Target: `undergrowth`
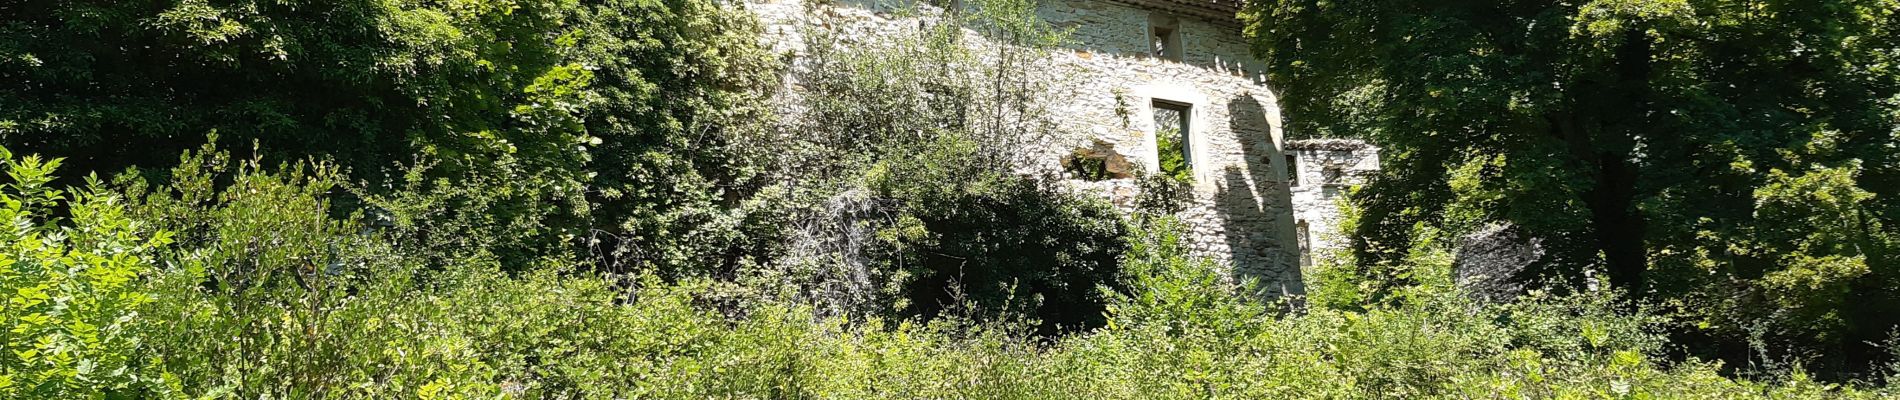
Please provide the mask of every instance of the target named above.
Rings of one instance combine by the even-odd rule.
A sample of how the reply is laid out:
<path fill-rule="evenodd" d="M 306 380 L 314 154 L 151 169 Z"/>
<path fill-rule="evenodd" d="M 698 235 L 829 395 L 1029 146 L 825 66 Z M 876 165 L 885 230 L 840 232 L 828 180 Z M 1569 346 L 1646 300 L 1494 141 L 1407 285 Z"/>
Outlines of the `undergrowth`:
<path fill-rule="evenodd" d="M 11 228 L 0 275 L 7 301 L 0 318 L 8 351 L 0 355 L 0 398 L 25 398 L 1107 398 L 1874 398 L 1896 394 L 1887 388 L 1817 384 L 1798 370 L 1760 380 L 1727 379 L 1712 362 L 1659 362 L 1663 344 L 1649 315 L 1624 310 L 1605 295 L 1534 296 L 1509 304 L 1477 304 L 1451 291 L 1411 294 L 1409 300 L 1350 309 L 1317 306 L 1301 309 L 1260 302 L 1217 274 L 1212 264 L 1186 256 L 1177 223 L 1163 217 L 1129 217 L 1126 290 L 1110 291 L 1105 327 L 1058 337 L 1037 336 L 1029 323 L 947 316 L 929 320 L 823 316 L 796 302 L 757 301 L 735 308 L 710 303 L 708 280 L 600 275 L 559 259 L 517 274 L 478 251 L 413 245 L 428 226 L 378 225 L 330 209 L 336 174 L 324 167 L 267 167 L 207 151 L 185 159 L 168 186 L 150 187 L 134 182 L 56 190 L 43 186 L 58 161 L 9 159 L 11 181 L 0 198 Z"/>

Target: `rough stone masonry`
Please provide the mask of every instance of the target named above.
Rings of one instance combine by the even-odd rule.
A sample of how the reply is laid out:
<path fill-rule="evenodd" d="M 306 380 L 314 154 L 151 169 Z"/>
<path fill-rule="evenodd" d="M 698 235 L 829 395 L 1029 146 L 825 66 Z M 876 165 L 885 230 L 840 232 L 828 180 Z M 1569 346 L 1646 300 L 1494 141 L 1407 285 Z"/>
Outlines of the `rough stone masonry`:
<path fill-rule="evenodd" d="M 1069 134 L 1038 144 L 1045 156 L 1035 157 L 1035 168 L 1060 169 L 1061 160 L 1079 148 L 1108 153 L 1115 162 L 1157 172 L 1161 154 L 1157 133 L 1180 134 L 1192 177 L 1192 202 L 1179 216 L 1190 226 L 1194 253 L 1231 267 L 1229 278 L 1255 280 L 1273 294 L 1304 294 L 1301 266 L 1306 237 L 1296 232 L 1296 224 L 1312 231 L 1330 231 L 1331 218 L 1296 210 L 1288 178 L 1289 154 L 1285 147 L 1277 99 L 1265 82 L 1264 64 L 1252 57 L 1234 15 L 1238 0 L 1043 0 L 1036 14 L 1055 27 L 1073 29 L 1070 43 L 1042 62 L 1069 72 L 1072 81 L 1058 87 L 1055 118 Z M 765 24 L 767 37 L 781 50 L 797 58 L 800 27 L 805 24 L 839 24 L 870 37 L 916 21 L 899 16 L 878 0 L 749 0 L 744 6 Z M 1117 173 L 1112 180 L 1072 180 L 1067 184 L 1126 206 L 1136 194 L 1134 180 Z M 825 3 L 832 18 L 817 22 L 806 12 L 814 1 Z M 1314 207 L 1333 207 L 1329 199 L 1303 202 Z M 1302 224 L 1296 215 L 1313 215 L 1316 219 Z"/>
<path fill-rule="evenodd" d="M 1367 178 L 1376 173 L 1379 167 L 1379 149 L 1361 141 L 1338 139 L 1288 140 L 1283 147 L 1286 152 L 1286 163 L 1292 167 L 1288 184 L 1291 193 L 1296 227 L 1295 239 L 1301 250 L 1301 266 L 1309 268 L 1313 267 L 1333 252 L 1343 249 L 1348 245 L 1344 233 L 1339 231 L 1339 225 L 1343 217 L 1340 206 L 1353 187 L 1364 184 Z"/>

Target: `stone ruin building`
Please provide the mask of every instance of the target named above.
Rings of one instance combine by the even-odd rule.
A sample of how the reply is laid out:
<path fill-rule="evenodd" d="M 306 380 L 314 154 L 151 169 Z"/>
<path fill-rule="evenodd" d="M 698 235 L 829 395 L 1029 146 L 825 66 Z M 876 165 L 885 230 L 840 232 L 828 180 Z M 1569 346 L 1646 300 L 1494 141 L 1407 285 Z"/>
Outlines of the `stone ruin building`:
<path fill-rule="evenodd" d="M 1288 140 L 1283 147 L 1286 159 L 1284 163 L 1290 167 L 1287 184 L 1290 188 L 1295 224 L 1295 240 L 1301 251 L 1300 264 L 1304 267 L 1312 267 L 1316 260 L 1331 251 L 1345 248 L 1348 244 L 1338 228 L 1341 216 L 1340 203 L 1354 186 L 1364 184 L 1379 168 L 1379 149 L 1362 141 L 1337 139 Z"/>
<path fill-rule="evenodd" d="M 1190 239 L 1195 253 L 1231 267 L 1230 278 L 1255 279 L 1273 294 L 1303 294 L 1302 266 L 1310 263 L 1309 251 L 1341 245 L 1330 233 L 1338 215 L 1335 205 L 1348 187 L 1377 166 L 1377 148 L 1350 141 L 1286 141 L 1276 96 L 1266 81 L 1265 64 L 1252 55 L 1236 16 L 1241 0 L 1041 0 L 1037 15 L 1055 27 L 1073 29 L 1070 44 L 1049 54 L 1045 63 L 1065 69 L 1074 82 L 1058 87 L 1055 117 L 1074 135 L 1043 144 L 1045 168 L 1060 168 L 1061 159 L 1083 148 L 1107 156 L 1112 179 L 1098 181 L 1074 180 L 1068 183 L 1126 206 L 1138 191 L 1129 169 L 1159 170 L 1159 132 L 1178 134 L 1192 177 L 1192 201 L 1179 215 L 1191 228 Z M 859 32 L 877 32 L 896 24 L 914 24 L 881 0 L 749 0 L 743 5 L 761 19 L 768 39 L 795 58 L 800 24 L 852 24 Z M 825 3 L 836 18 L 816 22 L 806 14 L 811 2 Z M 955 0 L 931 2 L 955 6 Z"/>

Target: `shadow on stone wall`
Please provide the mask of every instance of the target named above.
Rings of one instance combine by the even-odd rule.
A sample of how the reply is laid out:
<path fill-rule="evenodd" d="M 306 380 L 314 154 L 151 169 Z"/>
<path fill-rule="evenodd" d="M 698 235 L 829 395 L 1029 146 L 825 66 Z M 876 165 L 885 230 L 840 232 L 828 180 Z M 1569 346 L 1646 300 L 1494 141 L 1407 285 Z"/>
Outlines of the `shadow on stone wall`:
<path fill-rule="evenodd" d="M 1265 107 L 1251 95 L 1240 95 L 1228 101 L 1229 127 L 1239 138 L 1244 163 L 1223 169 L 1223 181 L 1214 198 L 1216 209 L 1224 229 L 1234 268 L 1232 273 L 1235 280 L 1257 279 L 1265 295 L 1304 295 L 1304 283 L 1297 262 L 1297 245 L 1292 243 L 1293 229 L 1290 194 L 1283 183 L 1282 173 L 1273 166 L 1285 157 L 1272 141 Z"/>

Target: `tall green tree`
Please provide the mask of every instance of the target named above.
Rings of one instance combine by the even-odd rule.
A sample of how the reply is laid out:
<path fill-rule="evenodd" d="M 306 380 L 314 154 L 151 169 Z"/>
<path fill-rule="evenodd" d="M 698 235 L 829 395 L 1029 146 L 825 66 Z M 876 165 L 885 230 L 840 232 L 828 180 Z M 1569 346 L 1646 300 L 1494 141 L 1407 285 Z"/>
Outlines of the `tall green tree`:
<path fill-rule="evenodd" d="M 1885 337 L 1900 319 L 1900 261 L 1893 257 L 1900 198 L 1900 3 L 1892 0 L 1677 0 L 1511 1 L 1270 0 L 1254 2 L 1242 13 L 1256 50 L 1267 59 L 1295 130 L 1310 135 L 1367 137 L 1387 147 L 1385 172 L 1354 200 L 1365 209 L 1354 244 L 1364 268 L 1395 261 L 1416 241 L 1417 225 L 1452 237 L 1494 221 L 1509 221 L 1544 239 L 1553 256 L 1530 276 L 1580 282 L 1595 270 L 1617 288 L 1672 305 L 1686 318 L 1687 331 L 1740 341 L 1752 332 L 1808 354 L 1872 354 L 1853 348 Z"/>
<path fill-rule="evenodd" d="M 572 242 L 587 236 L 611 238 L 599 253 L 616 265 L 668 265 L 709 253 L 726 254 L 733 223 L 711 223 L 732 207 L 722 191 L 744 191 L 749 174 L 734 142 L 762 117 L 761 91 L 772 87 L 775 60 L 757 38 L 758 27 L 747 14 L 722 0 L 368 1 L 149 0 L 114 2 L 26 1 L 0 3 L 0 143 L 24 151 L 66 158 L 71 169 L 114 172 L 132 166 L 160 171 L 213 132 L 240 148 L 255 142 L 263 154 L 279 159 L 324 158 L 333 160 L 381 194 L 406 185 L 442 205 L 430 218 L 462 221 L 438 226 L 432 236 L 444 245 L 478 249 L 475 238 L 523 242 L 498 251 L 534 256 L 529 243 Z"/>

